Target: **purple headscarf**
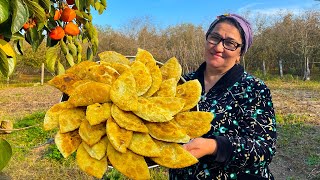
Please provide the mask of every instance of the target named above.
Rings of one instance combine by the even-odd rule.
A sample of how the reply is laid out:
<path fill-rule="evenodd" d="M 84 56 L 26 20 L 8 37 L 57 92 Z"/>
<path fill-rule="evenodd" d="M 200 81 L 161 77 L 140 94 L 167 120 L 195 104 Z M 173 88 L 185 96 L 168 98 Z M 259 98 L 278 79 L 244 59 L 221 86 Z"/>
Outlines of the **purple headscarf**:
<path fill-rule="evenodd" d="M 226 14 L 224 15 L 218 16 L 216 20 L 212 22 L 206 34 L 206 37 L 210 34 L 212 30 L 222 17 L 223 18 L 229 18 L 233 19 L 237 22 L 238 22 L 240 26 L 243 30 L 244 34 L 244 39 L 245 45 L 243 48 L 242 54 L 244 54 L 248 49 L 251 45 L 253 40 L 253 33 L 251 27 L 251 25 L 247 20 L 240 16 L 236 14 Z"/>

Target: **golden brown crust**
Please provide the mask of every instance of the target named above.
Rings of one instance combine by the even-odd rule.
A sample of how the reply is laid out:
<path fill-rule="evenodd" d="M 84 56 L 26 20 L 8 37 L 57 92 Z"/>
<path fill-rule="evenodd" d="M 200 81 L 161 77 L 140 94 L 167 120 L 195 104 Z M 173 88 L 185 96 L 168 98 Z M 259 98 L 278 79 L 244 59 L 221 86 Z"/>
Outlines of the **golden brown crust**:
<path fill-rule="evenodd" d="M 109 102 L 111 101 L 110 96 L 110 90 L 111 86 L 107 84 L 91 81 L 90 83 L 90 81 L 83 84 L 78 85 L 70 96 L 68 100 L 72 105 L 77 106 L 87 106 L 96 103 L 104 103 Z"/>
<path fill-rule="evenodd" d="M 82 141 L 80 135 L 79 135 L 77 130 L 74 131 L 65 133 L 56 132 L 58 133 L 55 136 L 55 143 L 57 146 L 57 147 L 63 156 L 65 158 L 66 158 L 78 149 L 78 147 L 81 143 Z"/>
<path fill-rule="evenodd" d="M 107 156 L 104 156 L 101 160 L 97 160 L 97 159 L 91 157 L 84 147 L 82 143 L 78 148 L 76 156 L 76 161 L 81 170 L 82 170 L 90 175 L 91 175 L 97 178 L 101 179 L 107 170 L 108 166 L 107 161 Z"/>
<path fill-rule="evenodd" d="M 129 145 L 128 149 L 132 150 L 135 153 L 143 156 L 150 157 L 156 157 L 160 156 L 160 150 L 158 146 L 153 140 L 148 133 L 142 133 L 134 132 L 131 141 L 130 145 Z"/>
<path fill-rule="evenodd" d="M 211 127 L 211 121 L 213 120 L 214 116 L 211 112 L 197 111 L 192 111 L 190 112 L 183 112 L 179 113 L 175 116 L 173 121 L 177 123 L 180 127 L 181 128 L 185 130 L 186 132 L 191 138 L 200 137 L 209 131 Z"/>
<path fill-rule="evenodd" d="M 107 122 L 106 128 L 106 132 L 110 143 L 116 150 L 122 153 L 125 153 L 131 141 L 133 132 L 120 127 L 118 125 L 113 119 L 114 118 L 110 117 Z"/>
<path fill-rule="evenodd" d="M 128 149 L 126 153 L 121 153 L 115 149 L 114 148 L 111 144 L 108 145 L 107 154 L 108 158 L 112 165 L 114 167 L 123 174 L 129 178 L 134 179 L 150 179 L 150 175 L 148 167 L 144 157 L 141 156 L 134 153 L 130 150 L 129 151 Z"/>
<path fill-rule="evenodd" d="M 83 120 L 79 128 L 79 135 L 81 136 L 82 140 L 86 142 L 89 146 L 91 146 L 97 143 L 106 133 L 106 127 L 105 123 L 102 123 L 97 125 L 91 126 L 87 120 Z"/>
<path fill-rule="evenodd" d="M 161 151 L 161 156 L 157 157 L 151 157 L 152 160 L 158 164 L 165 167 L 172 168 L 181 168 L 190 166 L 198 162 L 198 160 L 192 155 L 187 151 L 183 149 L 181 145 L 175 143 L 171 143 L 160 141 L 155 140 L 155 143 L 160 147 Z"/>
<path fill-rule="evenodd" d="M 136 83 L 133 75 L 131 71 L 132 70 L 127 70 L 118 77 L 118 78 L 113 84 L 110 91 L 110 97 L 113 103 L 123 110 L 128 111 L 133 111 L 137 109 L 138 103 L 138 97 L 136 87 Z"/>
<path fill-rule="evenodd" d="M 189 110 L 197 105 L 201 97 L 201 93 L 202 89 L 200 82 L 197 80 L 190 80 L 192 81 L 188 81 L 182 84 L 177 86 L 176 98 L 177 97 L 179 97 L 184 99 L 185 101 L 185 105 L 182 111 L 186 111 Z"/>
<path fill-rule="evenodd" d="M 148 131 L 148 130 L 143 121 L 143 120 L 130 111 L 124 111 L 122 110 L 114 104 L 113 104 L 111 109 L 111 113 L 113 118 L 118 125 L 122 128 L 124 128 L 128 130 L 147 133 Z"/>
<path fill-rule="evenodd" d="M 187 133 L 174 123 L 170 121 L 168 122 L 157 123 L 151 122 L 145 122 L 146 126 L 148 127 L 149 133 L 153 138 L 159 140 L 168 142 L 185 143 L 186 143 L 190 141 L 190 137 L 186 134 Z"/>

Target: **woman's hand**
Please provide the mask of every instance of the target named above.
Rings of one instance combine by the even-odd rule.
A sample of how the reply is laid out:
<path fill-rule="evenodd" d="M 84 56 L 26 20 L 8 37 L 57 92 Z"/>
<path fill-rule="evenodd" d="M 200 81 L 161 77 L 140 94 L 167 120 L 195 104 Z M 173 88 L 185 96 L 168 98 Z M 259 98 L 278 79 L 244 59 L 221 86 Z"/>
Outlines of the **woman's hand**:
<path fill-rule="evenodd" d="M 201 138 L 195 138 L 188 143 L 183 145 L 183 148 L 190 152 L 191 154 L 197 158 L 200 158 L 206 155 L 213 155 L 216 153 L 217 149 L 217 143 L 215 139 Z"/>

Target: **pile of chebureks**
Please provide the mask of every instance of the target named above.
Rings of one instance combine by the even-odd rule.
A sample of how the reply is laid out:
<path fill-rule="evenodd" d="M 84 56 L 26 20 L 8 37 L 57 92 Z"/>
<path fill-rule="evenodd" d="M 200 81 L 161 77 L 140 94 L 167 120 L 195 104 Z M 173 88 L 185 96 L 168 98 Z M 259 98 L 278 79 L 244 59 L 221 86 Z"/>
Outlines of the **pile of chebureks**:
<path fill-rule="evenodd" d="M 197 159 L 184 149 L 180 144 L 189 142 L 191 138 L 199 137 L 209 131 L 213 116 L 211 112 L 189 111 L 198 104 L 201 96 L 201 84 L 196 80 L 181 82 L 182 69 L 177 59 L 173 57 L 159 67 L 159 64 L 148 51 L 139 48 L 135 58 L 132 62 L 124 56 L 114 51 L 106 51 L 99 54 L 100 62 L 84 61 L 68 69 L 64 74 L 56 76 L 48 82 L 62 92 L 68 95 L 68 100 L 53 105 L 47 112 L 44 119 L 44 130 L 59 129 L 55 137 L 55 142 L 62 155 L 66 158 L 76 151 L 76 161 L 79 167 L 88 174 L 101 179 L 110 165 L 126 176 L 132 179 L 150 179 L 150 173 L 145 158 L 149 158 L 157 164 L 169 168 L 182 168 L 197 163 Z"/>

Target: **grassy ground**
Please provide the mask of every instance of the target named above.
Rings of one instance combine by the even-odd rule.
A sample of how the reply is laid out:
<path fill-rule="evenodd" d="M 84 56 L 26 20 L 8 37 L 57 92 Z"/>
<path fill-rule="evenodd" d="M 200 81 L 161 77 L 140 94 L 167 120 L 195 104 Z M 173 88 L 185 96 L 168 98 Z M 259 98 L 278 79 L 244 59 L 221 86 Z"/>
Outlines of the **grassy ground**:
<path fill-rule="evenodd" d="M 34 86 L 30 84 L 23 87 L 13 86 L 0 86 L 0 118 L 4 120 L 11 120 L 14 124 L 14 128 L 20 128 L 32 126 L 32 128 L 18 131 L 14 131 L 10 134 L 0 134 L 0 136 L 6 139 L 12 146 L 14 155 L 8 165 L 0 174 L 0 179 L 96 179 L 87 175 L 80 170 L 75 163 L 74 156 L 64 159 L 59 152 L 51 140 L 55 132 L 51 131 L 43 131 L 42 127 L 42 123 L 45 112 L 51 106 L 59 101 L 61 93 L 50 86 Z M 310 179 L 320 179 L 320 83 L 296 81 L 285 82 L 278 80 L 266 81 L 266 83 L 271 89 L 278 122 L 278 134 L 277 153 L 271 164 L 271 170 L 277 179 L 299 180 Z M 156 168 L 151 171 L 152 175 L 152 179 L 167 179 L 167 170 L 164 168 Z M 103 179 L 126 179 L 116 171 L 110 170 Z"/>

